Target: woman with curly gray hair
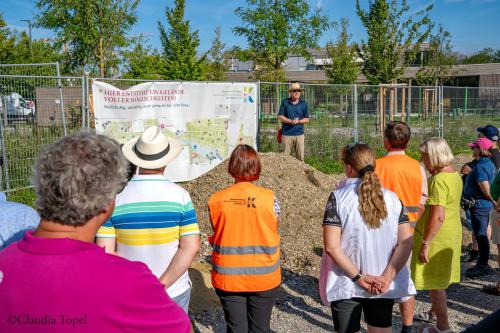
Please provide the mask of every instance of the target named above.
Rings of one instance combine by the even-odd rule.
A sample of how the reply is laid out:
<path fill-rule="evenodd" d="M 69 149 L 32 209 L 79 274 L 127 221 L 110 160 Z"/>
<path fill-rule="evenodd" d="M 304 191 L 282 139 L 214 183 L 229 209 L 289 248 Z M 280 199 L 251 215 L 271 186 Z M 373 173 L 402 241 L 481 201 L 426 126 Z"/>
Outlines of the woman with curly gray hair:
<path fill-rule="evenodd" d="M 8 321 L 0 321 L 0 332 L 10 331 L 15 323 L 18 330 L 25 332 L 32 331 L 34 323 L 48 323 L 37 327 L 38 331 L 63 332 L 77 325 L 82 332 L 121 332 L 125 327 L 132 332 L 190 332 L 190 322 L 184 311 L 167 296 L 163 287 L 145 265 L 105 253 L 103 249 L 93 243 L 97 230 L 113 212 L 115 196 L 126 185 L 127 162 L 115 141 L 107 137 L 86 132 L 80 132 L 62 139 L 44 150 L 35 165 L 34 182 L 37 195 L 36 208 L 42 219 L 36 231 L 27 232 L 22 240 L 8 247 L 0 253 L 0 313 L 11 314 Z"/>

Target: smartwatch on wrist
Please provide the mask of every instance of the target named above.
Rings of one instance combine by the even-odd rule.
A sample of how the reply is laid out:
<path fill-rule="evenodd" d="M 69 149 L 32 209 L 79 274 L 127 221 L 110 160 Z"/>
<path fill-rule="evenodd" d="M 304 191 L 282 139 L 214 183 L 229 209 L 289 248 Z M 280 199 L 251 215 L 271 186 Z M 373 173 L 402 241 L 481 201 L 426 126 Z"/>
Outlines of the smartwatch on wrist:
<path fill-rule="evenodd" d="M 355 283 L 361 279 L 362 277 L 362 276 L 359 272 L 357 275 L 352 278 L 351 279 L 352 282 Z"/>

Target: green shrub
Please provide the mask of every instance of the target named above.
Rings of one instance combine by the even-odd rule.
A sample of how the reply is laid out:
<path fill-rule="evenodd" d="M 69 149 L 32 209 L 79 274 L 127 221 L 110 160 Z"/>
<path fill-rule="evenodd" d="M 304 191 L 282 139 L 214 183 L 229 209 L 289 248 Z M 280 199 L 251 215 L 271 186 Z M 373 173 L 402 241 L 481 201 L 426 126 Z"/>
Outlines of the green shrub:
<path fill-rule="evenodd" d="M 307 157 L 306 159 L 305 157 L 305 162 L 321 172 L 328 174 L 339 174 L 343 173 L 343 166 L 341 161 L 339 160 L 335 160 L 330 158 L 312 157 Z"/>
<path fill-rule="evenodd" d="M 35 205 L 36 194 L 33 188 L 29 188 L 27 189 L 23 189 L 11 191 L 12 192 L 7 193 L 8 199 L 10 201 L 21 203 L 29 206 L 34 207 Z"/>

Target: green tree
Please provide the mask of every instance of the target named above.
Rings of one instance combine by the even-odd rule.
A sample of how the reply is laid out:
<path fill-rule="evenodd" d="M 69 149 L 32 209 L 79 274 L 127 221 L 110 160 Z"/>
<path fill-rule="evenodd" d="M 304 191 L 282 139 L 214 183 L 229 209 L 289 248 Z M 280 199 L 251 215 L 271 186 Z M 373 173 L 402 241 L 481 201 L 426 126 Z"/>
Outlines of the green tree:
<path fill-rule="evenodd" d="M 466 57 L 462 60 L 462 64 L 480 64 L 489 63 L 500 62 L 500 50 L 495 51 L 491 48 L 484 48 L 484 49 L 471 55 L 471 56 Z"/>
<path fill-rule="evenodd" d="M 194 81 L 203 79 L 203 65 L 206 58 L 206 54 L 200 57 L 197 56 L 197 49 L 200 43 L 197 30 L 191 32 L 189 20 L 184 20 L 185 0 L 175 0 L 172 8 L 166 8 L 166 14 L 169 27 L 167 31 L 159 21 L 158 24 L 163 51 L 162 55 L 164 62 L 164 68 L 162 73 L 166 79 L 173 80 L 190 80 Z"/>
<path fill-rule="evenodd" d="M 500 50 L 496 50 L 494 54 L 493 62 L 496 63 L 500 63 Z"/>
<path fill-rule="evenodd" d="M 431 36 L 424 64 L 417 73 L 416 76 L 417 83 L 421 85 L 433 85 L 437 84 L 442 85 L 450 79 L 455 74 L 453 68 L 457 61 L 456 55 L 453 52 L 450 42 L 451 34 L 440 25 L 437 33 Z"/>
<path fill-rule="evenodd" d="M 211 81 L 222 81 L 226 79 L 226 74 L 224 53 L 225 45 L 221 40 L 221 31 L 220 26 L 217 26 L 215 30 L 215 36 L 212 42 L 211 48 L 208 53 L 208 57 L 207 62 L 205 69 L 205 79 Z"/>
<path fill-rule="evenodd" d="M 234 13 L 242 19 L 242 25 L 234 28 L 233 32 L 238 36 L 246 37 L 248 45 L 247 49 L 235 48 L 234 53 L 242 60 L 251 61 L 255 64 L 257 78 L 262 80 L 281 81 L 285 80 L 283 64 L 290 54 L 299 54 L 309 59 L 310 55 L 306 49 L 318 47 L 318 41 L 322 34 L 330 25 L 328 18 L 322 14 L 319 7 L 312 13 L 306 0 L 247 0 L 247 7 L 238 7 Z"/>
<path fill-rule="evenodd" d="M 30 40 L 28 35 L 24 32 L 19 32 L 8 27 L 0 12 L 0 63 L 5 64 L 17 64 L 40 63 L 55 62 L 59 61 L 61 57 L 60 48 L 55 45 L 49 40 L 36 39 L 31 41 L 32 53 L 30 49 Z M 53 68 L 43 67 L 37 67 L 35 68 L 30 68 L 30 74 L 37 75 L 55 75 Z M 2 74 L 20 74 L 21 68 L 6 67 L 1 69 Z"/>
<path fill-rule="evenodd" d="M 164 67 L 163 64 L 163 60 L 158 50 L 154 49 L 144 41 L 142 36 L 139 36 L 132 41 L 133 48 L 122 52 L 124 68 L 124 73 L 121 78 L 156 80 L 164 79 L 161 73 Z"/>
<path fill-rule="evenodd" d="M 13 35 L 11 31 L 7 26 L 2 13 L 0 13 L 0 63 L 15 63 L 10 61 L 14 60 L 12 56 L 15 48 L 16 43 L 16 39 L 15 35 Z"/>
<path fill-rule="evenodd" d="M 118 49 L 127 45 L 126 33 L 130 30 L 137 20 L 136 11 L 139 0 L 36 0 L 36 6 L 41 12 L 37 17 L 36 26 L 55 30 L 58 44 L 65 47 L 65 59 L 69 69 L 82 71 L 86 69 L 91 70 L 97 67 L 101 76 L 104 77 L 117 69 L 119 62 Z"/>
<path fill-rule="evenodd" d="M 349 21 L 345 18 L 343 18 L 340 23 L 340 29 L 338 39 L 334 42 L 328 42 L 326 46 L 327 56 L 332 61 L 324 66 L 326 74 L 328 78 L 328 82 L 334 84 L 346 84 L 346 85 L 355 83 L 360 72 L 358 64 L 356 63 L 357 55 L 356 45 L 349 45 L 351 39 L 351 35 L 348 32 Z"/>
<path fill-rule="evenodd" d="M 349 45 L 352 36 L 348 33 L 349 22 L 346 18 L 342 18 L 340 24 L 339 36 L 335 42 L 328 42 L 326 46 L 327 56 L 330 61 L 325 67 L 325 72 L 328 78 L 328 82 L 333 84 L 350 85 L 355 83 L 360 72 L 358 64 L 356 63 L 357 55 L 356 45 Z M 341 111 L 343 125 L 346 125 L 349 100 L 348 94 L 351 90 L 351 86 L 338 86 L 334 88 L 335 93 L 340 94 L 340 113 Z"/>
<path fill-rule="evenodd" d="M 433 6 L 430 5 L 414 13 L 409 13 L 410 9 L 406 0 L 402 0 L 400 5 L 397 0 L 370 0 L 368 12 L 362 8 L 358 0 L 356 0 L 356 11 L 367 31 L 367 41 L 362 41 L 359 48 L 359 55 L 364 61 L 363 72 L 371 84 L 388 83 L 398 79 L 404 72 L 405 68 L 414 61 L 421 45 L 429 36 L 433 26 L 429 16 Z"/>

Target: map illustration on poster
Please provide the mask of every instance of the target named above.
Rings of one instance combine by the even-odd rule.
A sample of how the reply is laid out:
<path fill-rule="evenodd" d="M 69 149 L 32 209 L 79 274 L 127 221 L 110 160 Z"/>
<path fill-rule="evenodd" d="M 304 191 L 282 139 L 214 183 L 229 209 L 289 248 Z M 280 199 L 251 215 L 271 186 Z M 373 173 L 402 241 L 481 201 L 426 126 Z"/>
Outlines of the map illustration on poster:
<path fill-rule="evenodd" d="M 122 144 L 139 135 L 148 127 L 158 125 L 166 135 L 179 141 L 185 147 L 178 158 L 168 165 L 165 174 L 170 180 L 179 182 L 192 180 L 209 171 L 229 157 L 233 149 L 239 144 L 244 143 L 256 147 L 257 125 L 257 85 L 253 83 L 207 83 L 185 82 L 148 82 L 133 86 L 126 90 L 122 90 L 104 82 L 94 81 L 92 87 L 95 124 L 96 132 L 113 138 Z"/>

